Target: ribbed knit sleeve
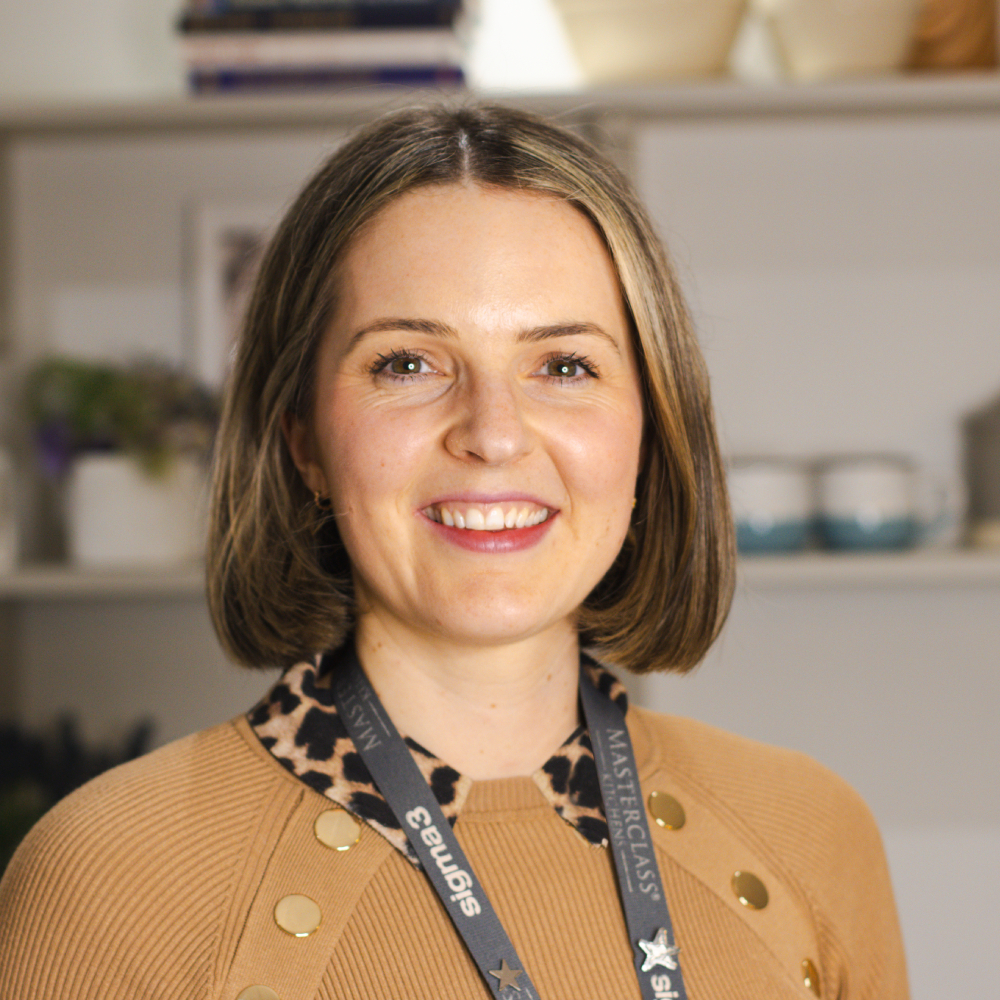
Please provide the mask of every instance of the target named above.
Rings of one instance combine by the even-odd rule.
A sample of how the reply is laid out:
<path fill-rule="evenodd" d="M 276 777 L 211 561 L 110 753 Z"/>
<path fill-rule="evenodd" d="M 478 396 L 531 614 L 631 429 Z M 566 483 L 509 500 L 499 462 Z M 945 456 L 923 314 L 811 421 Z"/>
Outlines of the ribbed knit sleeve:
<path fill-rule="evenodd" d="M 194 1000 L 211 996 L 226 942 L 227 916 L 243 872 L 251 826 L 258 823 L 275 782 L 247 750 L 230 724 L 195 735 L 105 774 L 61 802 L 39 822 L 19 848 L 0 884 L 0 997 L 9 1000 Z"/>

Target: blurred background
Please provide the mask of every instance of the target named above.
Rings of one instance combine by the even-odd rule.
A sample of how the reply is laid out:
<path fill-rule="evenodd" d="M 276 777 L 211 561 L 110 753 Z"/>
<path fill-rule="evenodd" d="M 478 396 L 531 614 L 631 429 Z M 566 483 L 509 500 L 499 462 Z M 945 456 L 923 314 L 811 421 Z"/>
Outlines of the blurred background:
<path fill-rule="evenodd" d="M 55 798 L 101 768 L 245 710 L 274 678 L 226 664 L 209 625 L 200 566 L 204 467 L 244 297 L 265 239 L 301 183 L 354 125 L 418 99 L 488 94 L 549 115 L 602 146 L 635 180 L 681 273 L 711 372 L 742 550 L 734 614 L 708 660 L 692 677 L 632 679 L 637 701 L 810 753 L 860 789 L 882 827 L 897 890 L 916 1000 L 949 995 L 1000 997 L 993 957 L 1000 935 L 1000 468 L 1000 83 L 995 0 L 366 0 L 97 0 L 0 6 L 0 864 L 27 824 Z"/>

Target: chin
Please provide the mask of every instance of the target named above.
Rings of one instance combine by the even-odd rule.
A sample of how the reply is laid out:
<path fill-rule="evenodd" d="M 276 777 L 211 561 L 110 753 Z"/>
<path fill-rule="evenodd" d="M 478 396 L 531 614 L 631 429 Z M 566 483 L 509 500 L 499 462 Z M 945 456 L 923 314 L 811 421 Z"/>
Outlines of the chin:
<path fill-rule="evenodd" d="M 505 645 L 528 639 L 571 619 L 574 609 L 568 607 L 561 613 L 551 600 L 547 601 L 537 596 L 529 601 L 508 601 L 494 597 L 472 603 L 468 599 L 444 604 L 442 611 L 434 617 L 432 629 L 444 638 L 462 645 L 482 646 Z"/>

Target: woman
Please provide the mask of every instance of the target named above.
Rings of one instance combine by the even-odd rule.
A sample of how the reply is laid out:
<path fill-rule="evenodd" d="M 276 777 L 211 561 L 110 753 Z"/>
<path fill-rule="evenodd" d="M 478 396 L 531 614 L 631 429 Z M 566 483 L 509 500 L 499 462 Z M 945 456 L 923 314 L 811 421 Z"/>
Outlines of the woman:
<path fill-rule="evenodd" d="M 303 191 L 268 249 L 237 356 L 218 447 L 209 569 L 210 602 L 221 641 L 239 662 L 287 670 L 249 716 L 181 741 L 99 779 L 59 806 L 36 828 L 12 864 L 1 891 L 0 995 L 21 998 L 469 998 L 872 998 L 905 998 L 905 970 L 885 862 L 871 817 L 856 795 L 814 762 L 694 723 L 628 708 L 621 683 L 580 649 L 626 670 L 688 670 L 703 657 L 727 614 L 733 575 L 732 535 L 704 369 L 676 283 L 644 213 L 619 173 L 575 137 L 512 110 L 488 107 L 404 112 L 372 125 L 335 154 Z"/>

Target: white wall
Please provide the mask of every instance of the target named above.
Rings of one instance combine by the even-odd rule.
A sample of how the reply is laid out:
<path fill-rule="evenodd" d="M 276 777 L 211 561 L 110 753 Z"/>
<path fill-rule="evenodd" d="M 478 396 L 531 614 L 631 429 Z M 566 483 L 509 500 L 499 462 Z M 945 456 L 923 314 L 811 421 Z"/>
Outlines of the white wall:
<path fill-rule="evenodd" d="M 105 309 L 117 301 L 108 321 L 117 325 L 122 350 L 143 348 L 152 336 L 170 354 L 183 353 L 183 299 L 191 278 L 189 252 L 194 208 L 199 204 L 273 205 L 276 219 L 304 180 L 335 147 L 340 135 L 320 130 L 262 136 L 236 135 L 82 137 L 27 139 L 17 143 L 11 152 L 9 170 L 14 205 L 12 250 L 14 295 L 13 317 L 21 355 L 46 349 L 56 339 L 69 349 L 74 314 L 91 298 Z M 157 310 L 153 323 L 142 313 L 152 305 Z M 86 336 L 82 336 L 79 351 L 87 351 Z M 135 329 L 130 343 L 127 339 L 129 326 Z"/>
<path fill-rule="evenodd" d="M 78 716 L 84 738 L 97 742 L 117 739 L 141 718 L 151 717 L 155 724 L 154 741 L 157 746 L 247 711 L 274 680 L 274 673 L 243 670 L 228 662 L 217 644 L 204 601 L 200 597 L 148 599 L 73 599 L 36 602 L 19 610 L 22 657 L 19 690 L 20 716 L 28 727 L 42 728 L 63 711 Z"/>
<path fill-rule="evenodd" d="M 910 454 L 949 486 L 953 513 L 961 508 L 959 419 L 1000 390 L 1000 133 L 996 115 L 929 118 L 682 123 L 646 130 L 637 149 L 639 184 L 683 272 L 710 368 L 723 439 L 731 452 L 810 456 L 845 451 L 898 451 Z M 741 590 L 730 623 L 706 663 L 691 678 L 644 678 L 633 685 L 640 700 L 662 711 L 690 715 L 755 738 L 804 750 L 843 775 L 865 795 L 882 827 L 897 890 L 915 1000 L 929 1000 L 940 991 L 940 962 L 947 961 L 950 996 L 1000 996 L 980 956 L 995 953 L 1000 927 L 994 892 L 1000 845 L 1000 587 Z"/>
<path fill-rule="evenodd" d="M 909 961 L 914 1000 L 929 1000 L 938 995 L 941 957 L 947 954 L 950 995 L 997 997 L 996 984 L 979 960 L 1000 942 L 1000 913 L 995 900 L 996 877 L 1000 874 L 1000 673 L 997 669 L 1000 587 L 972 585 L 966 588 L 873 588 L 856 590 L 741 588 L 725 633 L 704 664 L 691 677 L 643 677 L 631 682 L 636 699 L 657 710 L 696 718 L 749 737 L 802 750 L 841 774 L 863 794 L 879 822 L 890 862 Z"/>
<path fill-rule="evenodd" d="M 804 455 L 853 451 L 898 451 L 909 453 L 949 486 L 953 509 L 962 505 L 958 419 L 1000 392 L 1000 133 L 995 116 L 956 115 L 923 118 L 788 120 L 673 125 L 646 131 L 638 152 L 640 185 L 685 276 L 711 371 L 722 436 L 731 452 Z"/>
<path fill-rule="evenodd" d="M 0 99 L 114 97 L 179 92 L 182 88 L 182 72 L 172 38 L 174 18 L 181 5 L 180 0 L 90 0 L 87 4 L 68 0 L 8 0 L 0 6 Z"/>

